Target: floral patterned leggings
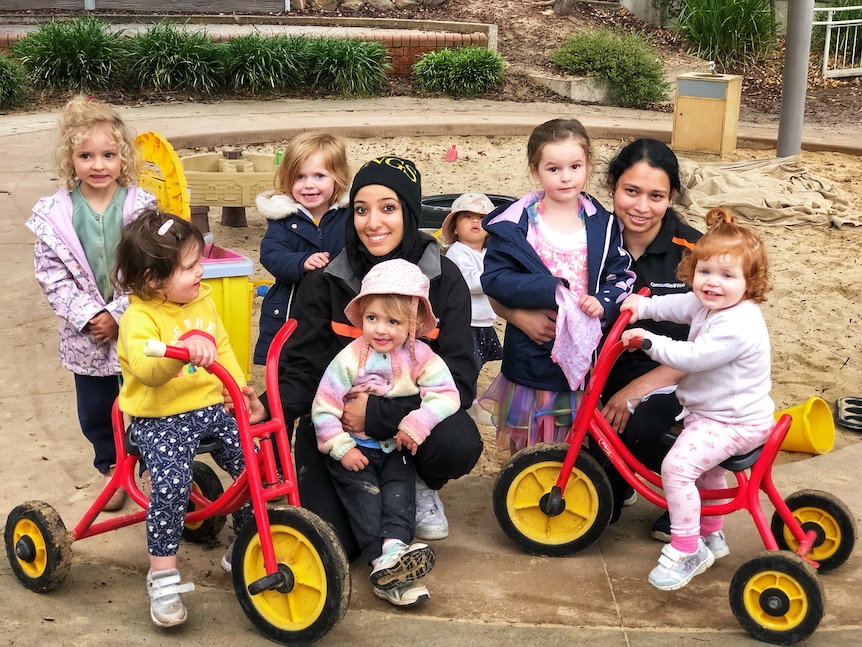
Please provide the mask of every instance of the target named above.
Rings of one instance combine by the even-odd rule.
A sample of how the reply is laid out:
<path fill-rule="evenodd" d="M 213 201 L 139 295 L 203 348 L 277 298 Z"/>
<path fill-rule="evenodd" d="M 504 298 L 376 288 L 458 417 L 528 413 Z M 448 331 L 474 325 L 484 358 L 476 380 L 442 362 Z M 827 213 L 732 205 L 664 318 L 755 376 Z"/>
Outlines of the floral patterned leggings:
<path fill-rule="evenodd" d="M 762 445 L 772 430 L 773 426 L 729 424 L 691 414 L 685 418 L 684 428 L 663 461 L 661 469 L 662 484 L 667 501 L 670 516 L 672 537 L 689 537 L 709 534 L 722 528 L 724 516 L 701 517 L 701 499 L 698 489 L 722 489 L 726 487 L 726 470 L 719 464 L 731 456 L 744 454 Z"/>
<path fill-rule="evenodd" d="M 220 404 L 161 418 L 132 418 L 132 430 L 143 459 L 151 474 L 152 491 L 146 517 L 146 533 L 149 554 L 155 556 L 174 556 L 178 551 L 193 480 L 192 467 L 196 450 L 202 440 L 221 439 L 222 448 L 212 453 L 213 461 L 235 478 L 243 471 L 245 464 L 235 421 Z M 232 515 L 235 533 L 252 515 L 251 505 L 249 501 Z"/>

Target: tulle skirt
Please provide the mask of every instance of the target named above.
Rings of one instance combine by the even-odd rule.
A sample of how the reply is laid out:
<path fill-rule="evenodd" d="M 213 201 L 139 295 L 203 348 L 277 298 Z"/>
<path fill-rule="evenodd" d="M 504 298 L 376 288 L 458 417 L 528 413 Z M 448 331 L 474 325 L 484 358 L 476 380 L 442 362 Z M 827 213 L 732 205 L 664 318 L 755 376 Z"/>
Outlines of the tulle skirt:
<path fill-rule="evenodd" d="M 498 449 L 514 452 L 540 442 L 564 442 L 573 420 L 573 415 L 582 398 L 582 391 L 573 391 L 556 392 L 536 389 L 513 383 L 500 372 L 478 400 L 481 407 L 490 412 L 495 423 Z"/>

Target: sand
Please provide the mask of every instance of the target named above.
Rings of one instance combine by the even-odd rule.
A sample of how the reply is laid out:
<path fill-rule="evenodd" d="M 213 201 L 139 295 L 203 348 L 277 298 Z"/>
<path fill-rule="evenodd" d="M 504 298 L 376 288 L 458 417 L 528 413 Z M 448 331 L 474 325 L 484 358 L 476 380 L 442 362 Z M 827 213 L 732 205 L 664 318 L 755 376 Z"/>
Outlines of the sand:
<path fill-rule="evenodd" d="M 769 250 L 772 289 L 763 308 L 771 336 L 773 363 L 773 399 L 780 410 L 820 395 L 832 407 L 838 397 L 862 394 L 862 302 L 857 293 L 861 276 L 858 254 L 862 240 L 862 227 L 786 226 L 749 223 L 759 232 Z M 413 159 L 422 173 L 424 195 L 473 191 L 518 196 L 536 188 L 525 167 L 525 141 L 521 138 L 457 137 L 400 137 L 383 139 L 348 139 L 349 159 L 357 166 L 364 160 L 388 152 Z M 844 191 L 858 213 L 862 208 L 862 187 L 857 182 L 862 166 L 858 157 L 840 154 L 803 152 L 798 160 L 814 177 L 819 177 Z M 259 265 L 259 243 L 267 225 L 254 208 L 247 209 L 248 228 L 232 228 L 220 226 L 220 208 L 211 209 L 209 223 L 219 245 L 238 251 L 255 260 L 255 280 L 271 278 Z M 499 466 L 490 427 L 483 427 L 487 450 L 476 471 L 493 474 Z M 607 159 L 625 142 L 601 140 L 592 142 L 598 160 Z M 726 160 L 768 159 L 774 155 L 773 150 L 736 150 Z M 857 442 L 859 434 L 836 426 L 835 449 Z M 609 207 L 599 170 L 591 180 L 591 191 Z M 499 369 L 499 362 L 488 364 L 481 375 L 479 387 L 485 386 Z M 276 143 L 245 148 L 249 152 L 274 152 Z M 457 161 L 446 161 L 445 153 L 455 143 L 459 155 Z M 688 218 L 697 229 L 704 229 L 702 218 Z M 690 156 L 697 161 L 717 161 L 714 156 Z M 180 157 L 200 151 L 178 150 Z M 260 298 L 255 299 L 255 326 Z M 261 373 L 254 371 L 258 384 Z"/>

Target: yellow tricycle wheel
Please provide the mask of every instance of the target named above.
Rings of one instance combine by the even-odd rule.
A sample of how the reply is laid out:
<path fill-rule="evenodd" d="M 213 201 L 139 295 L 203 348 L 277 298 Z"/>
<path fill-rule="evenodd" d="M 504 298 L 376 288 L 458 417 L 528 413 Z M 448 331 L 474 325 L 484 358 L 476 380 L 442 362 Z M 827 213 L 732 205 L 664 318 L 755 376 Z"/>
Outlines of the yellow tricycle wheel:
<path fill-rule="evenodd" d="M 15 507 L 8 516 L 5 531 L 6 552 L 14 574 L 25 587 L 36 592 L 43 592 L 53 589 L 64 581 L 71 565 L 71 548 L 72 538 L 56 511 L 49 504 L 39 501 L 30 501 Z"/>
<path fill-rule="evenodd" d="M 532 554 L 551 556 L 563 556 L 581 551 L 596 541 L 608 525 L 612 511 L 612 493 L 608 478 L 595 459 L 584 451 L 578 454 L 574 466 L 562 491 L 556 494 L 553 489 L 558 479 L 569 446 L 565 444 L 542 443 L 521 450 L 513 456 L 500 472 L 493 490 L 493 508 L 500 527 L 519 547 Z M 549 505 L 549 499 L 555 499 L 557 503 Z"/>
<path fill-rule="evenodd" d="M 806 639 L 815 631 L 823 615 L 823 595 L 813 567 L 798 555 L 785 551 L 770 551 L 750 560 L 742 565 L 732 579 L 729 591 L 729 599 L 732 611 L 743 628 L 754 637 L 765 642 L 786 645 Z"/>
<path fill-rule="evenodd" d="M 350 598 L 350 578 L 348 561 L 339 541 L 331 527 L 311 512 L 293 506 L 268 510 L 273 545 L 279 569 L 284 576 L 282 585 L 255 592 L 255 583 L 264 581 L 267 576 L 259 532 L 255 521 L 251 520 L 240 529 L 235 542 L 232 563 L 234 589 L 243 610 L 256 627 L 270 639 L 283 644 L 307 643 L 317 640 L 331 629 L 345 614 Z"/>
<path fill-rule="evenodd" d="M 193 461 L 193 476 L 192 489 L 213 502 L 225 492 L 218 476 L 210 466 L 200 461 Z M 196 543 L 205 543 L 218 536 L 226 521 L 226 517 L 222 515 L 213 515 L 193 523 L 185 522 L 182 534 L 183 539 Z M 190 499 L 186 510 L 188 513 L 198 508 Z"/>
<path fill-rule="evenodd" d="M 787 497 L 785 502 L 795 518 L 805 532 L 814 531 L 815 541 L 810 551 L 805 557 L 818 563 L 818 570 L 825 572 L 841 566 L 850 556 L 855 544 L 856 525 L 853 515 L 843 503 L 831 494 L 815 490 L 801 490 Z M 772 517 L 771 530 L 779 548 L 795 552 L 799 545 L 782 518 L 776 511 Z"/>

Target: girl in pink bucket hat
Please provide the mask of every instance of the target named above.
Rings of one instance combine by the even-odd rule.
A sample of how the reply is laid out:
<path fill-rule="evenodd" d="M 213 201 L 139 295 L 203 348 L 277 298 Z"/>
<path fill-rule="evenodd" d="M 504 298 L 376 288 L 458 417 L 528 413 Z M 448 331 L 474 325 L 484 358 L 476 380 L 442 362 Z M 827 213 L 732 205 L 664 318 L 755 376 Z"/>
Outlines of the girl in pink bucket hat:
<path fill-rule="evenodd" d="M 415 490 L 416 471 L 412 457 L 434 427 L 460 409 L 460 397 L 451 373 L 445 362 L 417 337 L 435 330 L 437 322 L 428 299 L 430 281 L 415 264 L 402 259 L 393 259 L 376 265 L 364 276 L 359 294 L 349 302 L 344 312 L 351 324 L 363 333 L 345 348 L 328 365 L 312 403 L 311 414 L 319 450 L 333 459 L 326 462 L 337 493 L 344 506 L 353 532 L 366 559 L 372 565 L 371 580 L 376 596 L 398 606 L 410 606 L 429 600 L 427 588 L 415 583 L 434 567 L 434 550 L 425 543 L 411 543 L 416 525 Z M 403 417 L 393 438 L 377 440 L 363 433 L 350 433 L 343 428 L 344 401 L 363 391 L 382 397 L 421 396 L 420 406 Z"/>

